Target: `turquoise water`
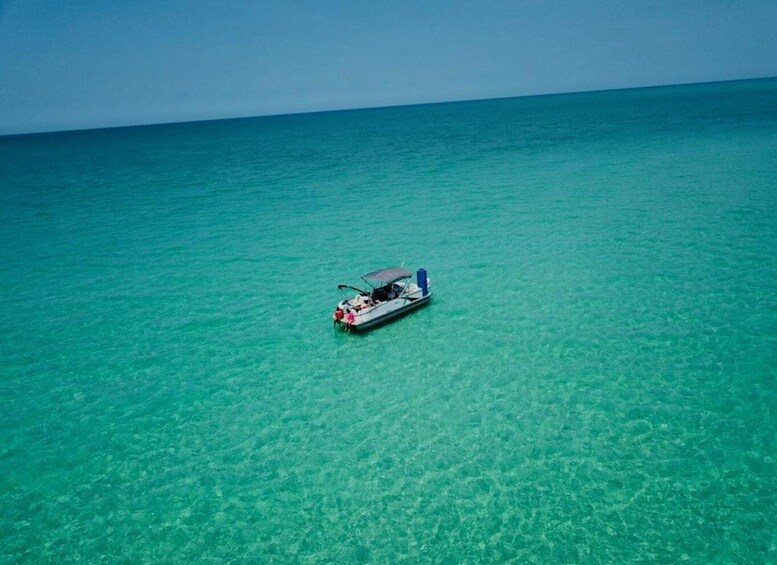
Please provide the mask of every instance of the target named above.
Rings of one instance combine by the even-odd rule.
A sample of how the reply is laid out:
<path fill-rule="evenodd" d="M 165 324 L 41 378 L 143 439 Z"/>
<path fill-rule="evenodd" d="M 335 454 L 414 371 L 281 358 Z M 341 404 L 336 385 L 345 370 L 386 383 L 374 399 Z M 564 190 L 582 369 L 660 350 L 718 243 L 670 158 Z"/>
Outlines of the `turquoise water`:
<path fill-rule="evenodd" d="M 356 563 L 595 562 L 777 562 L 777 80 L 756 81 L 0 138 L 0 561 Z M 341 282 L 356 284 L 361 273 L 401 263 L 428 269 L 436 295 L 430 307 L 364 336 L 333 331 L 330 319 Z"/>

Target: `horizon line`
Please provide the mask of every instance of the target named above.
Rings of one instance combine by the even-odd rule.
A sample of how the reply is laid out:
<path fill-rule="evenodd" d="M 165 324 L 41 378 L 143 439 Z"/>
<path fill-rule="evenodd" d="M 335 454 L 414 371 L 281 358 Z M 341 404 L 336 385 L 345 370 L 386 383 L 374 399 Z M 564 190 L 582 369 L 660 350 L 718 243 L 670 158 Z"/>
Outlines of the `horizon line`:
<path fill-rule="evenodd" d="M 641 90 L 687 86 L 768 80 L 775 80 L 777 76 L 762 76 L 758 77 L 677 83 L 657 84 L 637 86 L 607 88 L 511 95 L 468 99 L 458 99 L 371 106 L 363 106 L 262 114 L 207 118 L 190 120 L 178 120 L 95 127 L 81 127 L 12 133 L 5 134 L 0 131 L 0 138 L 83 132 L 176 125 L 193 124 L 221 121 L 242 120 L 330 113 L 386 109 L 474 102 L 504 100 L 519 98 L 525 98 L 544 97 L 637 90 Z"/>

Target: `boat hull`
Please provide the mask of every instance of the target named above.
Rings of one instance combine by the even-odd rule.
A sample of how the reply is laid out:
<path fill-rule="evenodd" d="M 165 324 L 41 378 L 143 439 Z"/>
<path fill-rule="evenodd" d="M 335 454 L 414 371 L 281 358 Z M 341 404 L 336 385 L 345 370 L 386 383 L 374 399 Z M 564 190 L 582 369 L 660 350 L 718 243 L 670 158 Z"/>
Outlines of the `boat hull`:
<path fill-rule="evenodd" d="M 372 317 L 359 323 L 351 324 L 349 328 L 348 324 L 343 321 L 336 321 L 335 325 L 343 329 L 348 329 L 353 332 L 365 332 L 378 327 L 395 320 L 427 305 L 431 301 L 432 294 L 430 293 L 425 296 L 414 299 L 408 299 L 407 303 L 391 310 L 381 315 Z"/>

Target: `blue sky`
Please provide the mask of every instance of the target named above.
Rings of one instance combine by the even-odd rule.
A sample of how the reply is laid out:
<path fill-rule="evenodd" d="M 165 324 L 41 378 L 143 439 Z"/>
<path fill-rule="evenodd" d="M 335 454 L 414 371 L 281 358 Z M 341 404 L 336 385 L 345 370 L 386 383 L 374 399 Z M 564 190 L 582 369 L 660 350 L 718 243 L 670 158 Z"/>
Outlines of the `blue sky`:
<path fill-rule="evenodd" d="M 0 134 L 191 120 L 561 92 L 777 76 L 777 0 L 511 1 L 264 1 L 68 0 L 0 0 Z"/>

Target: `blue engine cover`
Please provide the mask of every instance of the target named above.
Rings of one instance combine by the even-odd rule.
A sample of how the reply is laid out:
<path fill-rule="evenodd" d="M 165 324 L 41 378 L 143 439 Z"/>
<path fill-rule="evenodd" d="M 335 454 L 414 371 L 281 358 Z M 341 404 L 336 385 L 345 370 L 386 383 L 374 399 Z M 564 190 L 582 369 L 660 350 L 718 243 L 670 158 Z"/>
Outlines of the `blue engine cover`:
<path fill-rule="evenodd" d="M 422 292 L 422 296 L 426 296 L 428 294 L 427 275 L 426 269 L 420 268 L 417 272 L 417 285 L 421 288 Z"/>

